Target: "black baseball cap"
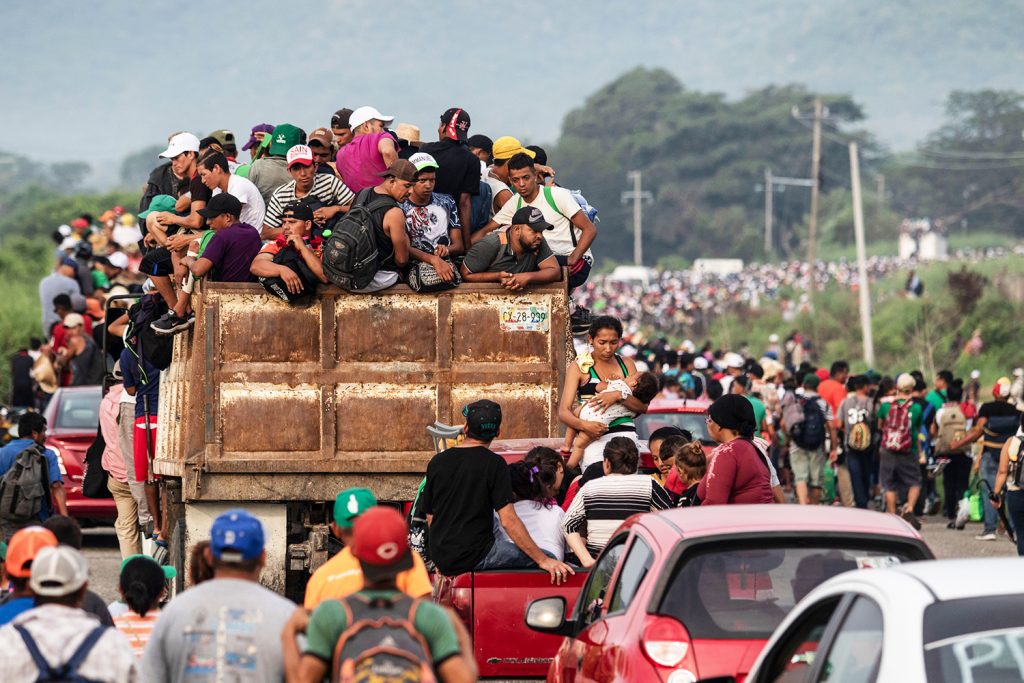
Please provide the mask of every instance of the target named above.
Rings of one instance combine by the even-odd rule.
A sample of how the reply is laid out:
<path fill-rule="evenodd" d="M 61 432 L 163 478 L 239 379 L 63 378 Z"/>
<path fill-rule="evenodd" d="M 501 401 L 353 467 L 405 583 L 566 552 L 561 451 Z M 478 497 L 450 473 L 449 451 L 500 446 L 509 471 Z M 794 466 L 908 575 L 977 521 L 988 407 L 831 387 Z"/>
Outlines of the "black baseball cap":
<path fill-rule="evenodd" d="M 471 123 L 469 114 L 464 110 L 460 108 L 450 108 L 441 115 L 441 122 L 445 127 L 445 137 L 462 142 L 466 142 L 468 137 L 468 133 Z"/>
<path fill-rule="evenodd" d="M 466 419 L 469 435 L 476 438 L 487 440 L 495 438 L 499 431 L 502 419 L 502 414 L 500 405 L 490 400 L 482 399 L 466 405 L 463 409 L 463 415 Z"/>
<path fill-rule="evenodd" d="M 309 205 L 303 201 L 297 201 L 289 204 L 283 209 L 282 218 L 291 218 L 304 221 L 314 221 L 313 210 Z"/>
<path fill-rule="evenodd" d="M 535 231 L 540 232 L 553 229 L 553 225 L 546 221 L 541 211 L 535 207 L 529 206 L 524 206 L 516 211 L 511 220 L 511 225 L 526 225 Z"/>
<path fill-rule="evenodd" d="M 229 214 L 236 217 L 240 216 L 242 208 L 242 203 L 234 196 L 226 192 L 222 192 L 213 196 L 206 206 L 198 211 L 201 216 L 208 219 L 224 214 Z"/>

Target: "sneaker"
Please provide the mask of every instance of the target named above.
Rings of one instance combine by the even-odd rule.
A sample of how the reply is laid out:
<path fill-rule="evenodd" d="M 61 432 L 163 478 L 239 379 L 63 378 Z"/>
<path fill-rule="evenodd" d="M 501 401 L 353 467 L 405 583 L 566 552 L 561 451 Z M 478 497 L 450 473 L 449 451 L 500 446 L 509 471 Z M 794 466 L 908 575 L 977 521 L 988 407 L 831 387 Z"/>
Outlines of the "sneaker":
<path fill-rule="evenodd" d="M 179 317 L 170 310 L 159 319 L 151 324 L 151 328 L 159 335 L 172 335 L 185 330 L 192 326 L 194 322 L 194 315 L 187 317 Z"/>
<path fill-rule="evenodd" d="M 918 518 L 914 515 L 912 511 L 908 510 L 904 510 L 900 515 L 902 519 L 906 521 L 916 530 L 921 530 L 921 524 Z"/>
<path fill-rule="evenodd" d="M 954 521 L 949 521 L 946 526 L 947 529 L 956 529 L 956 522 Z"/>
<path fill-rule="evenodd" d="M 997 540 L 997 535 L 993 532 L 986 532 L 979 535 L 975 536 L 975 540 L 982 541 L 993 541 Z"/>
<path fill-rule="evenodd" d="M 939 513 L 941 509 L 941 501 L 936 498 L 930 500 L 926 505 L 926 509 L 925 513 L 930 516 L 933 516 Z"/>

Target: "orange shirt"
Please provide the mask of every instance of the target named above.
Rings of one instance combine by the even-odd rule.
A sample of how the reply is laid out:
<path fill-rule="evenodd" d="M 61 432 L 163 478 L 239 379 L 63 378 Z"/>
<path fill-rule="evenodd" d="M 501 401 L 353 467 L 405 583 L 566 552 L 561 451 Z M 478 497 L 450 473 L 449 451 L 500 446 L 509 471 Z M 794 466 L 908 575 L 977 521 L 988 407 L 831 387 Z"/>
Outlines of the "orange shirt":
<path fill-rule="evenodd" d="M 148 611 L 145 617 L 131 611 L 113 618 L 115 627 L 125 636 L 131 645 L 135 657 L 141 660 L 144 651 L 160 613 L 159 609 Z"/>
<path fill-rule="evenodd" d="M 818 394 L 831 408 L 835 417 L 834 422 L 840 427 L 843 423 L 843 419 L 839 412 L 840 405 L 847 395 L 847 390 L 843 384 L 831 378 L 828 378 L 820 383 L 818 389 Z"/>
<path fill-rule="evenodd" d="M 304 608 L 313 609 L 325 600 L 344 598 L 364 588 L 363 575 L 358 561 L 352 554 L 350 549 L 346 547 L 313 573 L 307 585 L 304 603 Z M 430 595 L 432 588 L 428 572 L 420 556 L 416 551 L 410 550 L 413 558 L 413 568 L 397 574 L 396 581 L 399 590 L 413 598 Z"/>

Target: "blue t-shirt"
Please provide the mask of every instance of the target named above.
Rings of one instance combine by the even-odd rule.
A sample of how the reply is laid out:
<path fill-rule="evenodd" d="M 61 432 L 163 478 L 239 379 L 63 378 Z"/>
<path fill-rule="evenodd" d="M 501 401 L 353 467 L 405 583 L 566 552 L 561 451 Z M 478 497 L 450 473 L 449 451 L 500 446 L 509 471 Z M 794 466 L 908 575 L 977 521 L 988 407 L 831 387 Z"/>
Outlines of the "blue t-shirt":
<path fill-rule="evenodd" d="M 34 606 L 34 597 L 23 597 L 12 599 L 0 606 L 0 626 L 6 625 L 12 621 L 20 614 L 33 608 Z"/>
<path fill-rule="evenodd" d="M 20 438 L 10 442 L 0 450 L 0 477 L 10 470 L 19 454 L 34 443 L 32 439 Z M 56 453 L 49 449 L 44 449 L 44 453 L 48 467 L 48 480 L 51 485 L 56 482 L 63 483 L 60 467 Z M 40 521 L 44 521 L 52 515 L 52 502 L 49 496 L 44 496 L 42 508 L 39 514 Z"/>
<path fill-rule="evenodd" d="M 145 398 L 148 398 L 149 408 L 149 414 L 154 418 L 158 413 L 160 370 L 144 358 L 137 359 L 133 351 L 127 348 L 122 351 L 119 362 L 125 389 L 132 387 L 136 388 L 135 418 L 144 417 L 146 412 Z"/>

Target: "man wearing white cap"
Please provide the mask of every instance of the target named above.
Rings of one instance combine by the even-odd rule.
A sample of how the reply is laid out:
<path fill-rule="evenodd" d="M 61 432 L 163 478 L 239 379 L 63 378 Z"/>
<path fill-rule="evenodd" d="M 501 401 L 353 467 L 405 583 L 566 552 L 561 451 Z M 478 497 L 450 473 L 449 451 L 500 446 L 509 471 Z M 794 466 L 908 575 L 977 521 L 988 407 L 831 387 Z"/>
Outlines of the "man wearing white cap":
<path fill-rule="evenodd" d="M 357 193 L 366 188 L 376 186 L 379 181 L 379 174 L 385 171 L 398 157 L 398 148 L 395 138 L 384 129 L 395 117 L 382 114 L 375 107 L 363 106 L 353 111 L 349 118 L 349 124 L 354 136 L 351 142 L 340 149 L 337 156 L 337 168 L 344 182 L 352 192 Z"/>
<path fill-rule="evenodd" d="M 449 195 L 434 191 L 438 163 L 430 154 L 418 152 L 408 159 L 416 168 L 415 180 L 409 195 L 401 204 L 410 241 L 410 257 L 414 260 L 429 264 L 433 267 L 441 278 L 447 282 L 452 282 L 456 275 L 450 258 L 464 253 L 463 242 L 458 209 L 454 199 Z"/>
<path fill-rule="evenodd" d="M 745 362 L 744 358 L 740 354 L 733 352 L 729 352 L 724 355 L 723 361 L 725 365 L 725 374 L 720 381 L 723 389 L 723 393 L 730 393 L 732 381 L 738 376 L 742 375 Z"/>
<path fill-rule="evenodd" d="M 125 637 L 115 629 L 98 623 L 94 617 L 80 609 L 88 583 L 88 565 L 79 551 L 67 546 L 41 548 L 32 563 L 29 585 L 35 597 L 35 607 L 21 614 L 0 630 L 0 680 L 13 683 L 41 680 L 71 680 L 76 676 L 89 681 L 118 683 L 138 681 L 138 667 L 130 646 Z"/>

